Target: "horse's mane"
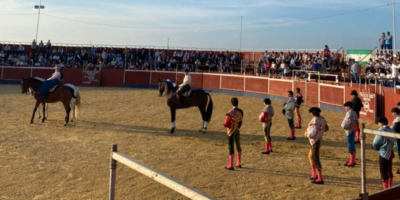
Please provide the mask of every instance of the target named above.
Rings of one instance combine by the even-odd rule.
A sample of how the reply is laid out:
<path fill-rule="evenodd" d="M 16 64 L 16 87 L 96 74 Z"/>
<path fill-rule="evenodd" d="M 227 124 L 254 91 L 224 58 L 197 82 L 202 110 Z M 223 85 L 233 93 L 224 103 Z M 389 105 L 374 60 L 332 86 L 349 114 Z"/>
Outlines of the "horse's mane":
<path fill-rule="evenodd" d="M 178 87 L 174 87 L 172 83 L 169 79 L 164 79 L 160 82 L 166 83 L 167 84 L 167 88 L 165 89 L 167 89 L 167 93 L 176 92 L 177 88 Z"/>

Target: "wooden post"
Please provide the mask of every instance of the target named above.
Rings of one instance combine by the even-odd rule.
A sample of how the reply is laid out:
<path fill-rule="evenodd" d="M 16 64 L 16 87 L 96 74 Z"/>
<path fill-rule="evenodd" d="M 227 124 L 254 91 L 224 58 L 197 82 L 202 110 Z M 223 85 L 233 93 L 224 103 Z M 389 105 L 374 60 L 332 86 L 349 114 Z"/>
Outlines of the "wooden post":
<path fill-rule="evenodd" d="M 364 131 L 365 127 L 365 123 L 363 123 L 360 131 L 361 137 L 361 190 L 360 197 L 364 198 L 362 199 L 364 200 L 368 200 L 368 194 L 366 190 L 366 173 L 365 156 L 365 133 Z"/>
<path fill-rule="evenodd" d="M 113 159 L 112 154 L 113 156 L 113 152 L 117 152 L 117 144 L 113 144 L 112 147 L 111 157 L 110 164 L 110 178 L 109 195 L 109 200 L 114 200 L 115 198 L 115 193 L 116 177 L 116 173 L 117 161 Z"/>

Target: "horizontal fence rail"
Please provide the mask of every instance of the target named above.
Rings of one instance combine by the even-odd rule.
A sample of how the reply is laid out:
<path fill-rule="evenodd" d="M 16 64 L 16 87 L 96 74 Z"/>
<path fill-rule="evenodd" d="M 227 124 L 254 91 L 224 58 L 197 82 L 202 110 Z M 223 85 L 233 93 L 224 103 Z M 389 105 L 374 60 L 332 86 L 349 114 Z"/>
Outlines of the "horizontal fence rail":
<path fill-rule="evenodd" d="M 110 182 L 110 193 L 109 200 L 115 200 L 116 168 L 116 163 L 117 161 L 142 174 L 181 194 L 191 199 L 200 200 L 216 200 L 216 198 L 210 196 L 182 182 L 173 178 L 154 169 L 140 162 L 121 153 L 117 152 L 117 146 L 115 143 L 112 147 L 111 161 Z"/>

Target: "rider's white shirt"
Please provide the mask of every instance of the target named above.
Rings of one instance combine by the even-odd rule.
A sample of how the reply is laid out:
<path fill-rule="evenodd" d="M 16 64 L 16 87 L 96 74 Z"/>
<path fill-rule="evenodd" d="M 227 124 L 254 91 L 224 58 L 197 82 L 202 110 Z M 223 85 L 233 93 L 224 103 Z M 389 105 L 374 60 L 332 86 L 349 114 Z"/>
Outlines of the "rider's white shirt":
<path fill-rule="evenodd" d="M 191 81 L 191 75 L 189 74 L 187 75 L 185 75 L 184 79 L 182 84 L 179 85 L 179 87 L 182 87 L 186 85 L 190 85 Z"/>
<path fill-rule="evenodd" d="M 54 72 L 51 77 L 46 80 L 59 80 L 60 82 L 61 77 L 61 73 L 59 72 Z"/>

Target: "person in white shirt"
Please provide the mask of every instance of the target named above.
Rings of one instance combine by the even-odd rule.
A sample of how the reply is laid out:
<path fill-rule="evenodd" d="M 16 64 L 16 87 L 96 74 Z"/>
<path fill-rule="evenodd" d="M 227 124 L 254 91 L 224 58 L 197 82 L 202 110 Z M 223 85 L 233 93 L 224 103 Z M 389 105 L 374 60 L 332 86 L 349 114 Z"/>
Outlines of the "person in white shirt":
<path fill-rule="evenodd" d="M 46 96 L 50 89 L 52 89 L 55 85 L 59 85 L 61 82 L 62 76 L 61 71 L 60 73 L 61 67 L 58 65 L 55 66 L 55 71 L 50 78 L 49 78 L 45 81 L 43 81 L 41 86 L 39 90 L 39 92 L 43 101 L 44 101 Z"/>
<path fill-rule="evenodd" d="M 389 78 L 395 79 L 394 81 L 398 81 L 396 80 L 399 76 L 399 74 L 398 70 L 400 69 L 400 65 L 397 60 L 394 60 L 392 64 L 390 69 L 391 71 L 391 77 Z M 394 82 L 392 81 L 391 83 L 390 81 L 390 86 L 393 87 L 394 87 Z"/>
<path fill-rule="evenodd" d="M 58 65 L 57 65 L 54 67 L 55 71 L 50 78 L 46 79 L 49 80 L 56 80 L 61 81 L 61 71 L 60 73 L 61 67 Z"/>
<path fill-rule="evenodd" d="M 184 72 L 185 76 L 182 84 L 180 84 L 178 89 L 176 93 L 176 96 L 181 106 L 182 104 L 182 94 L 190 90 L 191 76 L 189 73 L 190 70 L 187 67 Z"/>
<path fill-rule="evenodd" d="M 399 74 L 398 71 L 400 69 L 400 65 L 399 65 L 398 61 L 394 60 L 390 68 L 391 70 L 391 77 L 393 78 L 397 78 Z"/>
<path fill-rule="evenodd" d="M 351 64 L 351 68 L 352 80 L 354 83 L 358 83 L 358 78 L 359 64 L 356 62 L 355 61 L 353 58 L 350 63 Z"/>

